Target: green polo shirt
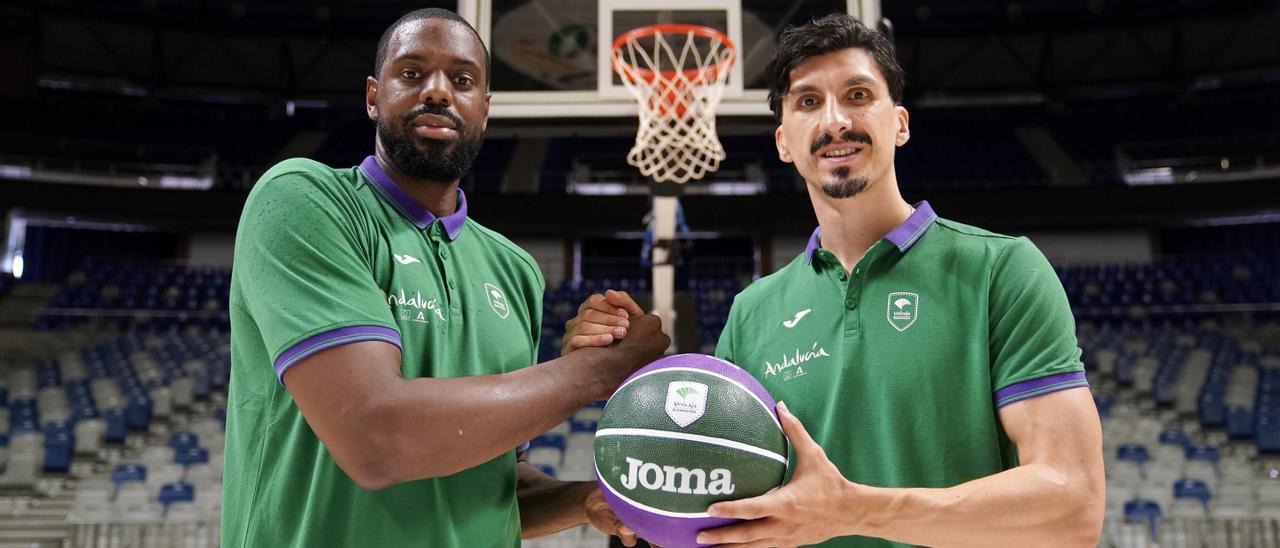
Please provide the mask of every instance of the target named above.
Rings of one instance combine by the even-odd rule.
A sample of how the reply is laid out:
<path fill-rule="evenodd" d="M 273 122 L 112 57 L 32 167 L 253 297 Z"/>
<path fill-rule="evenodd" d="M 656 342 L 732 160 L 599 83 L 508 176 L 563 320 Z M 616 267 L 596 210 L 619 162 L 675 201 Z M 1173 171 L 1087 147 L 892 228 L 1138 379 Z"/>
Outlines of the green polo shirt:
<path fill-rule="evenodd" d="M 1003 430 L 996 411 L 1002 406 L 1061 389 L 1087 386 L 1067 298 L 1050 264 L 1028 239 L 1000 235 L 937 217 L 926 201 L 903 224 L 872 246 L 848 274 L 833 254 L 820 248 L 816 229 L 806 251 L 781 270 L 750 285 L 736 297 L 715 354 L 750 371 L 777 400 L 784 400 L 848 480 L 883 487 L 949 487 L 1017 466 L 1017 451 Z M 847 536 L 829 541 L 827 546 L 892 546 L 885 540 Z"/>
<path fill-rule="evenodd" d="M 429 547 L 518 546 L 520 523 L 516 500 L 516 449 L 483 464 L 447 477 L 407 482 L 374 492 L 361 488 L 340 469 L 302 416 L 280 379 L 286 370 L 322 349 L 359 341 L 379 341 L 402 348 L 401 372 L 404 377 L 457 377 L 506 373 L 536 362 L 544 282 L 534 260 L 509 240 L 467 218 L 466 196 L 459 190 L 457 213 L 438 219 L 414 201 L 369 158 L 359 167 L 334 169 L 309 160 L 290 159 L 264 173 L 246 202 L 238 229 L 231 289 L 232 366 L 228 406 L 221 542 L 225 547 L 418 546 Z"/>

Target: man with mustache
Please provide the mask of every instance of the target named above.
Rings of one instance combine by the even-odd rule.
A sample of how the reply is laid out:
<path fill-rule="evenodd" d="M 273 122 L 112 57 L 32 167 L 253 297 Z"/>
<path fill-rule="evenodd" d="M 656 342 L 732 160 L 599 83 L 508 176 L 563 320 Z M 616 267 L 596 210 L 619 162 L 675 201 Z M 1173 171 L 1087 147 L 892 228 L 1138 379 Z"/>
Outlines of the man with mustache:
<path fill-rule="evenodd" d="M 609 335 L 627 339 L 607 348 L 587 348 L 536 366 L 544 282 L 533 258 L 508 240 L 467 217 L 467 199 L 457 185 L 478 152 L 489 114 L 489 55 L 473 28 L 453 12 L 430 8 L 407 14 L 388 28 L 379 43 L 374 74 L 366 80 L 366 109 L 376 126 L 375 152 L 356 167 L 338 170 L 301 158 L 283 162 L 264 173 L 246 202 L 238 230 L 231 292 L 232 368 L 228 410 L 221 544 L 228 547 L 419 546 L 429 547 L 518 546 L 522 537 L 540 536 L 586 522 L 633 543 L 635 535 L 618 524 L 592 482 L 559 483 L 519 459 L 517 448 L 592 401 L 604 398 L 631 373 L 661 355 L 669 343 L 656 318 L 630 306 L 631 317 L 614 319 Z"/>
<path fill-rule="evenodd" d="M 752 284 L 736 297 L 715 353 L 753 373 L 777 400 L 781 422 L 795 450 L 788 485 L 760 497 L 711 505 L 709 515 L 752 521 L 700 533 L 699 542 L 735 546 L 889 546 L 899 544 L 942 546 L 1096 546 L 1106 504 L 1100 422 L 1084 376 L 1070 308 L 1059 280 L 1043 255 L 1027 239 L 1004 236 L 938 217 L 928 203 L 907 204 L 899 192 L 893 161 L 895 149 L 910 139 L 908 111 L 902 106 L 903 78 L 891 41 L 840 13 L 783 31 L 771 69 L 770 107 L 779 125 L 774 135 L 780 159 L 794 164 L 805 181 L 819 223 L 805 252 L 781 270 Z M 588 336 L 609 327 L 581 317 L 570 323 L 573 348 L 592 344 Z M 624 296 L 610 293 L 597 313 L 628 303 Z"/>

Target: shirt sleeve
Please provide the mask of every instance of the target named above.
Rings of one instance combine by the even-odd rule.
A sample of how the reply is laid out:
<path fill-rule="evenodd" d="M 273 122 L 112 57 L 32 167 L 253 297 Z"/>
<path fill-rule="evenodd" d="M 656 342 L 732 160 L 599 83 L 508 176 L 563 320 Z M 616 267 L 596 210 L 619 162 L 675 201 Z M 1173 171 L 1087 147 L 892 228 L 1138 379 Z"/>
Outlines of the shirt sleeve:
<path fill-rule="evenodd" d="M 1088 386 L 1075 333 L 1075 325 L 1068 301 L 1060 281 L 1045 257 L 1027 238 L 1020 238 L 1006 248 L 996 261 L 990 288 L 989 313 L 989 341 L 995 405 L 1000 407 L 1030 398 L 1064 389 Z"/>
<path fill-rule="evenodd" d="M 382 341 L 400 347 L 400 336 L 386 300 L 373 275 L 370 244 L 362 239 L 358 224 L 365 214 L 356 199 L 335 184 L 327 185 L 317 181 L 314 175 L 303 172 L 287 172 L 265 175 L 245 205 L 238 229 L 234 263 L 246 311 L 254 320 L 272 360 L 278 381 L 288 368 L 321 350 L 358 341 Z"/>
<path fill-rule="evenodd" d="M 535 294 L 531 296 L 529 308 L 530 314 L 530 327 L 533 352 L 530 363 L 538 363 L 540 352 L 542 329 L 544 310 L 545 280 L 535 261 L 532 271 L 536 289 Z"/>

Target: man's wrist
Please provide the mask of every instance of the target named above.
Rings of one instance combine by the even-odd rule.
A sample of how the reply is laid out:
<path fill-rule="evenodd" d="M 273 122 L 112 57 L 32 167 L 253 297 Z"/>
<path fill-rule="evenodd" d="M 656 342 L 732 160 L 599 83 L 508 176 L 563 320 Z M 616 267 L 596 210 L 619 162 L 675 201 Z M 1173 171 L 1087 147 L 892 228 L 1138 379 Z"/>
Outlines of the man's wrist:
<path fill-rule="evenodd" d="M 589 522 L 588 505 L 591 495 L 596 489 L 596 482 L 592 481 L 581 481 L 577 482 L 569 482 L 568 487 L 571 499 L 574 505 L 581 514 L 579 522 L 584 523 Z"/>
<path fill-rule="evenodd" d="M 846 480 L 842 486 L 841 508 L 854 510 L 848 513 L 853 519 L 844 521 L 845 528 L 840 532 L 840 536 L 874 536 L 890 522 L 894 512 L 893 508 L 897 499 L 906 490 L 878 488 L 854 483 Z"/>

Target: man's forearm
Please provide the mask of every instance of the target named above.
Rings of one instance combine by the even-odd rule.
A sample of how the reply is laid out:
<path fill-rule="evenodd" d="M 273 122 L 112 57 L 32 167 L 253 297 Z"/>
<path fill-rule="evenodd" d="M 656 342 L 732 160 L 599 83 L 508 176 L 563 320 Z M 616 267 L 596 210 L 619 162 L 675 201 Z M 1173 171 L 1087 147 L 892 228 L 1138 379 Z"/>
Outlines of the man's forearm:
<path fill-rule="evenodd" d="M 594 488 L 594 482 L 563 482 L 547 476 L 530 464 L 521 461 L 519 466 L 517 492 L 521 521 L 521 538 L 529 539 L 549 535 L 587 522 L 584 504 L 586 498 Z"/>
<path fill-rule="evenodd" d="M 1092 478 L 1087 474 L 1068 474 L 1045 464 L 1029 464 L 949 488 L 939 489 L 887 489 L 850 484 L 844 503 L 847 508 L 861 508 L 869 510 L 851 513 L 860 516 L 859 523 L 851 523 L 847 534 L 878 537 L 909 544 L 959 546 L 1033 546 L 1042 545 L 1065 546 L 1096 546 L 1103 516 L 1105 495 L 1099 478 Z"/>
<path fill-rule="evenodd" d="M 605 392 L 599 375 L 587 371 L 596 365 L 599 349 L 586 349 L 559 359 L 502 375 L 454 378 L 419 378 L 396 383 L 368 405 L 355 408 L 360 412 L 349 417 L 353 428 L 366 430 L 367 445 L 360 451 L 364 472 L 372 489 L 405 481 L 449 475 L 488 461 L 553 427 L 587 403 L 599 398 Z"/>

